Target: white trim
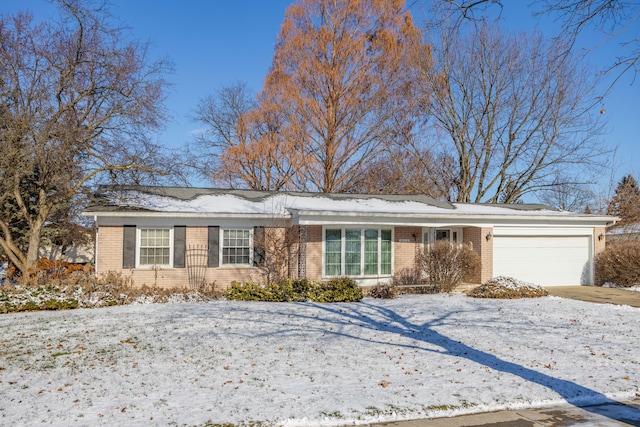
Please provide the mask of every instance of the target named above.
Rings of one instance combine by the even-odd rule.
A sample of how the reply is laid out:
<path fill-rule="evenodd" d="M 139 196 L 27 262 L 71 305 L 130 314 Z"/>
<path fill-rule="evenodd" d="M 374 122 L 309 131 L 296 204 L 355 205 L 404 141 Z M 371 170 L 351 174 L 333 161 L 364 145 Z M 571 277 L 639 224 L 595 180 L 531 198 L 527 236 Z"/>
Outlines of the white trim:
<path fill-rule="evenodd" d="M 254 243 L 254 234 L 253 227 L 219 227 L 219 242 L 218 246 L 219 252 L 219 267 L 224 268 L 236 268 L 253 267 Z M 224 231 L 249 231 L 249 264 L 240 263 L 236 264 L 232 263 L 226 264 L 223 262 L 224 258 L 223 256 L 224 242 Z"/>
<path fill-rule="evenodd" d="M 135 268 L 140 269 L 145 269 L 164 268 L 166 269 L 173 268 L 174 252 L 174 227 L 144 226 L 136 226 L 136 241 Z M 169 230 L 169 264 L 140 264 L 141 250 L 141 230 Z"/>
<path fill-rule="evenodd" d="M 593 228 L 583 227 L 558 227 L 550 226 L 542 228 L 540 227 L 519 227 L 496 225 L 493 230 L 493 236 L 537 236 L 541 237 L 548 236 L 592 236 L 594 231 Z"/>
<path fill-rule="evenodd" d="M 221 218 L 225 219 L 229 218 L 236 219 L 289 219 L 293 217 L 288 214 L 269 214 L 245 213 L 189 212 L 167 212 L 145 211 L 83 211 L 82 215 L 86 216 L 105 217 L 103 218 L 114 217 L 119 218 L 123 217 L 136 218 L 192 218 L 215 219 Z"/>
<path fill-rule="evenodd" d="M 400 213 L 366 212 L 308 211 L 283 214 L 235 213 L 197 212 L 186 212 L 114 211 L 104 212 L 87 210 L 81 213 L 86 216 L 94 216 L 98 218 L 151 218 L 230 219 L 264 220 L 292 219 L 295 225 L 351 225 L 410 226 L 418 226 L 439 227 L 447 225 L 454 226 L 490 226 L 501 223 L 530 225 L 534 224 L 542 226 L 553 224 L 565 226 L 577 225 L 591 227 L 602 227 L 615 223 L 618 218 L 609 216 L 594 216 L 578 215 L 561 212 L 557 214 L 524 214 L 477 214 L 440 212 L 436 213 Z"/>
<path fill-rule="evenodd" d="M 440 231 L 449 231 L 449 242 L 459 245 L 463 243 L 463 227 L 442 226 L 444 227 L 422 227 L 422 244 L 424 247 L 425 241 L 425 235 L 428 235 L 427 244 L 432 244 L 435 240 L 435 232 Z M 453 237 L 455 233 L 456 237 L 455 242 Z"/>

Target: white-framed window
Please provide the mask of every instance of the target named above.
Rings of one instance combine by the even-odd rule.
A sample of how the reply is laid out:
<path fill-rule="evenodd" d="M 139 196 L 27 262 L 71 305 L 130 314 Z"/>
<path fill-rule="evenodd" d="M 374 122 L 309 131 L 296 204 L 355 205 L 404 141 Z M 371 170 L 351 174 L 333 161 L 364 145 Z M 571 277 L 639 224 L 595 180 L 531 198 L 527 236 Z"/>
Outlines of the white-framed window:
<path fill-rule="evenodd" d="M 323 275 L 327 277 L 340 276 L 362 277 L 373 276 L 388 276 L 392 274 L 392 230 L 383 228 L 325 227 L 323 231 Z"/>
<path fill-rule="evenodd" d="M 251 229 L 221 229 L 221 238 L 220 253 L 221 265 L 241 265 L 243 266 L 252 265 L 253 257 L 253 234 Z"/>
<path fill-rule="evenodd" d="M 431 243 L 442 240 L 450 242 L 456 244 L 461 244 L 462 240 L 462 230 L 459 228 L 453 227 L 451 228 L 427 228 L 423 229 L 423 245 L 427 246 Z"/>
<path fill-rule="evenodd" d="M 137 251 L 138 257 L 137 262 L 139 267 L 172 267 L 173 253 L 173 228 L 139 228 L 137 231 Z"/>

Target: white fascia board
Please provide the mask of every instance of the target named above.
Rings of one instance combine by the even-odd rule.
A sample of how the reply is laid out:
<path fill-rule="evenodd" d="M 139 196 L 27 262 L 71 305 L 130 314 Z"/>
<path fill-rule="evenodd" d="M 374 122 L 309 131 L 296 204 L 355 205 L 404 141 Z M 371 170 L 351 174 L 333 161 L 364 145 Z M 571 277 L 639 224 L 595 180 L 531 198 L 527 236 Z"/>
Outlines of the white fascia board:
<path fill-rule="evenodd" d="M 495 237 L 508 236 L 561 236 L 593 236 L 593 227 L 578 225 L 570 226 L 564 225 L 550 225 L 545 227 L 539 226 L 531 226 L 527 227 L 523 226 L 495 226 L 492 233 Z"/>
<path fill-rule="evenodd" d="M 304 211 L 294 215 L 294 223 L 301 225 L 362 224 L 396 225 L 409 226 L 473 226 L 480 227 L 504 225 L 524 225 L 545 227 L 555 226 L 603 227 L 615 221 L 618 218 L 607 216 L 541 215 L 495 215 L 453 214 L 383 213 L 338 212 L 316 211 Z"/>
<path fill-rule="evenodd" d="M 250 213 L 217 213 L 195 212 L 167 212 L 145 211 L 115 211 L 103 212 L 83 211 L 82 215 L 97 218 L 104 217 L 119 218 L 117 217 L 136 218 L 187 218 L 210 219 L 258 219 L 262 220 L 267 219 L 291 219 L 291 215 L 266 214 Z"/>

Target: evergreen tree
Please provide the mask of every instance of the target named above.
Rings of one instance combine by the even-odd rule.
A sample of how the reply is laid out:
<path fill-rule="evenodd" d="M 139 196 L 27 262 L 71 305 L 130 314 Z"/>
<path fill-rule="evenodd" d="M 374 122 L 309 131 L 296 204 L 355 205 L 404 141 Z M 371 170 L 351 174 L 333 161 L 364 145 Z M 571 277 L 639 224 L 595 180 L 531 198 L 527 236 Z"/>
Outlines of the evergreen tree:
<path fill-rule="evenodd" d="M 619 225 L 624 225 L 640 221 L 640 188 L 635 178 L 630 173 L 622 178 L 615 189 L 615 193 L 608 206 L 607 214 L 620 217 Z"/>

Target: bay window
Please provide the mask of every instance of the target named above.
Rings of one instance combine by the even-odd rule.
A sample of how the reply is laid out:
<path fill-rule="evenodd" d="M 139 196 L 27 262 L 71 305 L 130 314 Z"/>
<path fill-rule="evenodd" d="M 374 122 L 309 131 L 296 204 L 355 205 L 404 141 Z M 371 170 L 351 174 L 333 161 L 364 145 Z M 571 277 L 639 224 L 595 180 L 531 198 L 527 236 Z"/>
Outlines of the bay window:
<path fill-rule="evenodd" d="M 357 277 L 392 275 L 392 229 L 352 228 L 325 228 L 324 233 L 324 276 L 339 276 L 343 275 Z"/>

